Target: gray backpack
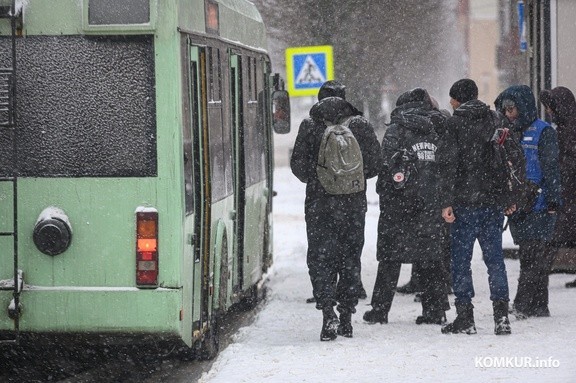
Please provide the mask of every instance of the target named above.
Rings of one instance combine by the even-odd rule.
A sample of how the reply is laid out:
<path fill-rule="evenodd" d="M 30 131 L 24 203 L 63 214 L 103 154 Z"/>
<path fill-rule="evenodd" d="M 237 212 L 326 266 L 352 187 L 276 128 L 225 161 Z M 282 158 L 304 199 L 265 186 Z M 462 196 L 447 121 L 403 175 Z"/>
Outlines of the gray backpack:
<path fill-rule="evenodd" d="M 321 184 L 328 193 L 337 195 L 354 193 L 364 191 L 365 187 L 365 183 L 362 154 L 358 143 L 348 126 L 353 117 L 350 117 L 338 124 L 332 125 L 327 125 L 322 138 L 318 156 L 318 163 L 316 168 L 318 177 Z"/>

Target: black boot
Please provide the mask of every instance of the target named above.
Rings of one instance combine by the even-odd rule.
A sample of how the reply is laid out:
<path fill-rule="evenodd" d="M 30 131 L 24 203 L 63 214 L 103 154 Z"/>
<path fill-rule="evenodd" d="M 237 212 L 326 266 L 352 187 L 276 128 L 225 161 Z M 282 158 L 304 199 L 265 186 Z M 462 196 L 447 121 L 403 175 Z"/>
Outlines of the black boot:
<path fill-rule="evenodd" d="M 351 319 L 352 313 L 349 311 L 344 311 L 340 313 L 340 317 L 339 320 L 340 322 L 337 329 L 337 334 L 348 338 L 352 338 L 353 336 L 353 328 L 351 323 Z"/>
<path fill-rule="evenodd" d="M 367 311 L 363 316 L 363 320 L 371 324 L 379 323 L 381 324 L 388 323 L 388 313 L 381 309 L 375 308 L 374 309 Z"/>
<path fill-rule="evenodd" d="M 470 303 L 466 304 L 456 304 L 456 308 L 457 316 L 455 320 L 451 323 L 445 326 L 440 331 L 445 334 L 449 334 L 454 333 L 454 334 L 461 333 L 467 334 L 469 335 L 477 333 L 475 326 L 473 311 L 474 306 Z"/>
<path fill-rule="evenodd" d="M 497 335 L 507 335 L 511 334 L 511 328 L 510 323 L 508 317 L 508 313 L 509 309 L 507 301 L 493 301 L 494 318 L 495 326 L 494 333 Z"/>
<path fill-rule="evenodd" d="M 337 338 L 337 329 L 339 325 L 338 318 L 332 306 L 328 307 L 322 308 L 323 316 L 323 324 L 320 336 L 320 341 L 328 341 L 333 340 Z"/>
<path fill-rule="evenodd" d="M 423 310 L 423 314 L 417 317 L 415 323 L 419 325 L 420 324 L 435 324 L 442 325 L 446 323 L 447 321 L 445 312 L 441 310 L 431 311 L 433 310 Z"/>

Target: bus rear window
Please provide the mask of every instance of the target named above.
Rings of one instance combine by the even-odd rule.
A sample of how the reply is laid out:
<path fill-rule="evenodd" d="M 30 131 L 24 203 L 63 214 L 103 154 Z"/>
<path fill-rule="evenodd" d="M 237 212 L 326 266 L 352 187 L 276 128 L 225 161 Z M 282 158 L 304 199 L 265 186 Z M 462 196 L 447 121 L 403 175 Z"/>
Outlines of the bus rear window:
<path fill-rule="evenodd" d="M 30 36 L 18 41 L 17 113 L 18 155 L 17 168 L 20 176 L 39 177 L 134 177 L 157 176 L 156 144 L 156 118 L 153 40 L 150 36 L 107 38 L 87 38 L 76 36 Z M 0 153 L 0 172 L 9 174 L 12 166 L 11 139 L 9 131 L 3 130 L 0 134 L 0 143 L 4 149 Z M 0 50 L 9 42 L 0 39 Z"/>

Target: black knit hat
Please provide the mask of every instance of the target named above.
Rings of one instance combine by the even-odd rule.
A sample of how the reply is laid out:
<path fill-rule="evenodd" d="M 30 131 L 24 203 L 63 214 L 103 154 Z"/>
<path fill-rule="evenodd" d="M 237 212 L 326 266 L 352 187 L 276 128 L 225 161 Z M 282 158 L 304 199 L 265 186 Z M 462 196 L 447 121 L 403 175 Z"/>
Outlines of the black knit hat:
<path fill-rule="evenodd" d="M 478 97 L 478 89 L 476 84 L 473 80 L 469 79 L 462 79 L 455 82 L 450 89 L 449 94 L 451 98 L 461 103 L 465 103 Z"/>

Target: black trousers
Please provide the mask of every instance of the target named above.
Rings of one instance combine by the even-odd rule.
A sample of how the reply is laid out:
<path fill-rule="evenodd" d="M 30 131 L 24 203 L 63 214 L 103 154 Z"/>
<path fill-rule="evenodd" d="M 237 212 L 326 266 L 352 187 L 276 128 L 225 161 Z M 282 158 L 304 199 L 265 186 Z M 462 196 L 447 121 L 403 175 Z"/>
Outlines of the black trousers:
<path fill-rule="evenodd" d="M 519 245 L 520 273 L 517 292 L 514 301 L 514 308 L 519 311 L 529 316 L 549 316 L 548 303 L 549 299 L 548 294 L 549 274 L 558 248 L 549 242 L 541 241 L 527 241 Z"/>
<path fill-rule="evenodd" d="M 419 265 L 419 276 L 422 289 L 422 294 L 421 301 L 423 310 L 423 314 L 432 313 L 437 313 L 449 309 L 449 305 L 446 307 L 448 301 L 446 289 L 446 280 L 445 269 L 442 261 L 434 262 L 429 261 Z M 398 280 L 400 274 L 401 266 L 401 262 L 385 261 L 380 261 L 379 264 L 371 304 L 373 308 L 389 312 L 393 301 Z"/>
<path fill-rule="evenodd" d="M 361 284 L 361 255 L 364 243 L 365 212 L 333 211 L 329 212 L 307 212 L 306 217 L 308 246 L 307 257 L 307 263 L 314 296 L 316 300 L 316 308 L 320 309 L 337 305 L 340 312 L 355 312 L 355 308 L 358 302 L 359 291 Z"/>

